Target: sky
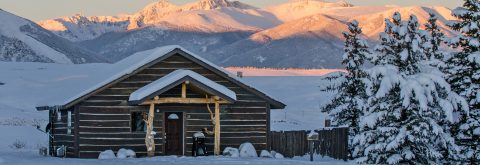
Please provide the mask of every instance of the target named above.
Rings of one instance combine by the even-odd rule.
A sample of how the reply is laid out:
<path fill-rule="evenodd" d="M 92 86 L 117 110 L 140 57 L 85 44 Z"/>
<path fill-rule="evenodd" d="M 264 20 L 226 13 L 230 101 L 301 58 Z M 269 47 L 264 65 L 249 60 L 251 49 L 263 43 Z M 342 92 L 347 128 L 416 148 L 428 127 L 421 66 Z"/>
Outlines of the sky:
<path fill-rule="evenodd" d="M 76 14 L 80 14 L 88 16 L 101 15 L 107 15 L 130 14 L 135 12 L 141 9 L 148 4 L 155 2 L 156 0 L 0 0 L 0 9 L 8 11 L 25 18 L 35 21 L 56 18 L 64 16 L 68 16 Z M 390 5 L 411 6 L 415 5 L 430 6 L 446 6 L 450 8 L 454 8 L 461 5 L 462 1 L 460 0 L 346 0 L 346 1 L 355 5 Z M 289 0 L 239 0 L 239 1 L 259 7 L 263 7 L 287 2 Z M 183 4 L 196 1 L 197 0 L 170 0 L 170 2 L 177 4 Z M 332 2 L 336 0 L 328 0 Z"/>

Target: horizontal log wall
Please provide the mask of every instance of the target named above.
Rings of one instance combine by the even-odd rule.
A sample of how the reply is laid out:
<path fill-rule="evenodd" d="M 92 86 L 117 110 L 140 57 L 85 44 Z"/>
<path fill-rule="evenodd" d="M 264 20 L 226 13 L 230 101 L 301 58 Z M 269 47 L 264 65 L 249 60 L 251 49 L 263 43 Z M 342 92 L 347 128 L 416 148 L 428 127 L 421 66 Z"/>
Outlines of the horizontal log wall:
<path fill-rule="evenodd" d="M 50 112 L 50 121 L 52 125 L 51 126 L 51 132 L 53 136 L 53 139 L 51 139 L 50 146 L 51 151 L 55 153 L 54 148 L 62 146 L 66 146 L 67 152 L 66 150 L 67 157 L 74 157 L 75 155 L 75 142 L 74 137 L 75 131 L 74 127 L 76 123 L 75 122 L 76 117 L 73 111 L 73 109 L 66 109 L 68 110 L 63 110 L 55 112 L 55 111 Z M 68 131 L 69 127 L 68 126 L 68 112 L 71 112 L 71 121 L 70 134 Z M 61 118 L 58 121 L 58 116 L 56 116 L 60 114 Z"/>
<path fill-rule="evenodd" d="M 267 108 L 246 108 L 248 107 L 237 108 L 233 105 L 224 105 L 221 109 L 221 147 L 222 151 L 226 147 L 234 147 L 238 148 L 240 144 L 247 142 L 251 142 L 256 148 L 259 151 L 266 148 L 267 142 L 267 121 L 266 114 Z M 210 114 L 207 109 L 206 105 L 160 105 L 155 107 L 163 112 L 184 112 L 185 117 L 184 122 L 185 131 L 184 136 L 185 147 L 184 150 L 186 155 L 191 155 L 191 152 L 193 141 L 192 137 L 194 133 L 199 132 L 204 128 L 208 128 L 208 130 L 213 131 L 213 126 L 210 118 Z M 213 135 L 206 135 L 206 144 L 209 153 L 213 153 L 213 143 L 214 139 Z M 213 105 L 210 105 L 212 110 L 214 109 Z"/>
<path fill-rule="evenodd" d="M 80 106 L 78 110 L 79 112 L 79 130 L 78 134 L 79 148 L 79 157 L 86 158 L 94 158 L 98 157 L 99 153 L 106 150 L 112 150 L 115 152 L 122 148 L 135 150 L 139 157 L 140 156 L 146 155 L 145 137 L 147 133 L 143 132 L 132 132 L 131 127 L 131 112 L 148 112 L 148 106 Z M 154 131 L 161 133 L 163 131 L 161 125 L 156 123 L 163 123 L 163 113 L 155 113 L 154 123 Z M 156 148 L 157 148 L 156 152 L 157 156 L 162 154 L 163 141 L 161 134 L 155 136 Z"/>
<path fill-rule="evenodd" d="M 258 150 L 267 148 L 268 119 L 267 117 L 269 109 L 265 101 L 250 92 L 207 69 L 179 55 L 174 55 L 106 88 L 78 104 L 79 129 L 78 136 L 78 157 L 87 158 L 96 158 L 100 152 L 109 149 L 116 151 L 121 148 L 129 148 L 135 150 L 139 156 L 145 155 L 146 151 L 144 139 L 145 133 L 132 133 L 130 127 L 131 111 L 147 111 L 149 106 L 130 106 L 127 101 L 131 93 L 140 88 L 178 69 L 188 69 L 200 74 L 224 86 L 237 93 L 238 100 L 235 104 L 227 105 L 224 109 L 221 117 L 222 129 L 222 149 L 228 146 L 237 147 L 244 142 L 252 142 Z M 154 126 L 155 130 L 158 134 L 155 136 L 156 150 L 157 155 L 163 155 L 163 134 L 162 130 L 163 120 L 163 112 L 172 110 L 185 112 L 185 155 L 191 155 L 192 136 L 194 132 L 198 132 L 203 128 L 208 127 L 212 131 L 210 117 L 205 105 L 163 105 L 157 107 L 161 110 L 160 114 L 156 112 Z M 167 97 L 180 96 L 180 89 L 177 87 L 164 93 L 161 97 Z M 188 91 L 188 97 L 204 97 L 204 95 L 192 91 Z M 207 143 L 208 147 L 211 153 L 213 148 L 213 143 Z M 213 142 L 213 136 L 207 138 L 207 142 Z"/>

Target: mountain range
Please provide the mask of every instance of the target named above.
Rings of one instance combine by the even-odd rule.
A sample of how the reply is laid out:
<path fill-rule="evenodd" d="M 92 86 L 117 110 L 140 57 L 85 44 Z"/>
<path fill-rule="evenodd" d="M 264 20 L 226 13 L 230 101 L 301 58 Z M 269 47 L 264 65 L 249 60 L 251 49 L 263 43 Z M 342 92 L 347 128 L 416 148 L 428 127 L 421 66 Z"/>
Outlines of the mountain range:
<path fill-rule="evenodd" d="M 0 9 L 0 20 L 2 24 L 0 27 L 0 61 L 27 62 L 49 62 L 71 64 L 99 62 L 104 62 L 105 60 L 99 55 L 82 47 L 75 43 L 66 39 L 62 38 L 31 21 L 19 17 Z"/>
<path fill-rule="evenodd" d="M 201 0 L 183 5 L 176 5 L 165 0 L 161 0 L 147 6 L 135 13 L 127 15 L 107 16 L 89 16 L 75 15 L 37 22 L 37 24 L 4 11 L 0 11 L 0 19 L 8 19 L 8 26 L 0 26 L 0 61 L 30 61 L 68 63 L 115 62 L 124 58 L 136 52 L 154 48 L 159 46 L 175 44 L 180 45 L 222 66 L 240 66 L 292 68 L 341 68 L 340 61 L 343 50 L 343 38 L 341 33 L 346 30 L 347 21 L 358 20 L 363 28 L 365 36 L 373 45 L 378 39 L 378 34 L 383 31 L 385 18 L 390 18 L 394 12 L 400 12 L 406 20 L 410 14 L 415 14 L 421 23 L 425 23 L 431 13 L 437 14 L 439 18 L 439 26 L 449 35 L 453 34 L 445 25 L 448 20 L 453 20 L 450 9 L 441 6 L 429 7 L 413 6 L 409 7 L 389 6 L 355 6 L 344 1 L 334 2 L 329 2 L 318 0 L 293 0 L 283 4 L 262 8 L 258 8 L 238 1 L 220 0 Z"/>

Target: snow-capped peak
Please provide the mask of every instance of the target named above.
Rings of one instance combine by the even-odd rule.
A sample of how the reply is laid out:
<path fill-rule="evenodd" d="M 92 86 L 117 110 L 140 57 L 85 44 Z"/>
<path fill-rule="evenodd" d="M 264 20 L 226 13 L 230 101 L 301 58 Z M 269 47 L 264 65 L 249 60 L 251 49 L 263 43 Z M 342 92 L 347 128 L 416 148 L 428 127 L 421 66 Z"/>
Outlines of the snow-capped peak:
<path fill-rule="evenodd" d="M 218 0 L 201 0 L 199 1 L 184 5 L 183 8 L 185 10 L 211 10 L 226 7 L 230 7 L 242 9 L 250 9 L 255 8 L 251 6 L 240 2 L 238 1 Z"/>
<path fill-rule="evenodd" d="M 342 0 L 335 2 L 328 2 L 324 0 L 289 0 L 289 2 L 285 4 L 294 5 L 304 5 L 302 6 L 309 5 L 313 5 L 325 7 L 353 7 L 353 5 L 349 3 L 344 0 Z"/>
<path fill-rule="evenodd" d="M 332 2 L 328 2 L 321 0 L 291 0 L 286 3 L 268 7 L 267 6 L 266 10 L 273 14 L 282 21 L 286 22 L 298 19 L 304 17 L 326 12 L 326 14 L 328 10 L 348 9 L 354 6 L 344 1 Z"/>
<path fill-rule="evenodd" d="M 143 12 L 156 13 L 165 12 L 177 9 L 179 7 L 174 4 L 171 3 L 167 0 L 159 0 L 159 1 L 148 5 L 139 12 Z"/>

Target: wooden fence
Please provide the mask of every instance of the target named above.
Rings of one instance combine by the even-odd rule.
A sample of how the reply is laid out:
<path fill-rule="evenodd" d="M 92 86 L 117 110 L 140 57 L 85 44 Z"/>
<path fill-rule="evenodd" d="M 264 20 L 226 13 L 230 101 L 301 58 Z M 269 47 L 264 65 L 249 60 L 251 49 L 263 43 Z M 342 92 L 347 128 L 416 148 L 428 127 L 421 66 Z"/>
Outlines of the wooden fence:
<path fill-rule="evenodd" d="M 314 141 L 314 153 L 322 155 L 331 157 L 337 159 L 348 160 L 348 128 L 332 128 L 334 129 L 319 130 L 315 131 L 319 134 L 319 140 Z M 287 157 L 302 156 L 308 154 L 309 152 L 307 137 L 308 131 L 285 131 L 281 132 L 270 132 L 269 142 L 270 150 L 274 150 L 282 154 Z"/>

